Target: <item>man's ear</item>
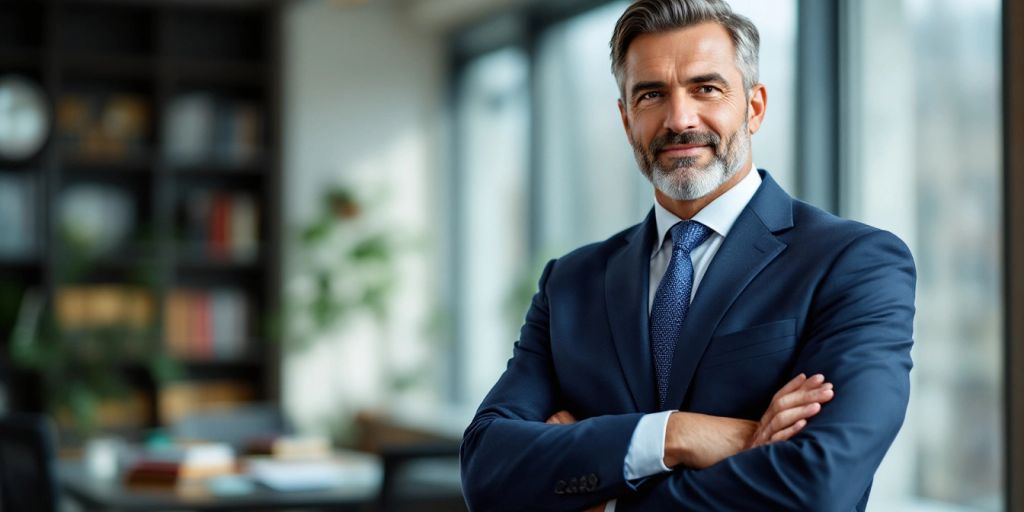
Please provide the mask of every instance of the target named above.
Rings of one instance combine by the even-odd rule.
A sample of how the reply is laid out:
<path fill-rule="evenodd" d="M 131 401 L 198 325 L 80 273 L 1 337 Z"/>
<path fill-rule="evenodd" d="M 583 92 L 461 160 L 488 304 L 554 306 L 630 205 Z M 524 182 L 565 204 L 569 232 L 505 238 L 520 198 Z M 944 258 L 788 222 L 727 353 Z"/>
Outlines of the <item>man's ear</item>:
<path fill-rule="evenodd" d="M 628 141 L 632 144 L 632 140 L 629 120 L 624 103 L 623 103 L 622 99 L 618 99 L 617 103 L 621 118 L 625 132 Z"/>
<path fill-rule="evenodd" d="M 763 121 L 765 115 L 767 104 L 767 92 L 766 87 L 762 84 L 756 84 L 751 90 L 748 105 L 748 117 L 747 122 L 750 135 L 756 133 L 759 129 Z"/>

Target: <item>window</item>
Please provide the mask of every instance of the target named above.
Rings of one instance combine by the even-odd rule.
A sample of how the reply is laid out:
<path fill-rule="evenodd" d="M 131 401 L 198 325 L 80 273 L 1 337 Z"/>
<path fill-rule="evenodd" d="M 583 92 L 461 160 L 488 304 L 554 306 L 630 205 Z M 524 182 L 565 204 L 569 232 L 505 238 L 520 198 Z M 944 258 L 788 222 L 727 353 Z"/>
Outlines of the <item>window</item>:
<path fill-rule="evenodd" d="M 1000 261 L 1002 238 L 1001 205 L 1000 0 L 865 0 L 850 3 L 847 68 L 848 112 L 843 128 L 847 131 L 846 171 L 842 191 L 847 215 L 895 232 L 912 248 L 918 268 L 917 307 L 911 401 L 904 427 L 876 476 L 871 508 L 875 510 L 1003 510 L 1003 420 L 1002 279 Z"/>
<path fill-rule="evenodd" d="M 479 403 L 503 369 L 518 325 L 511 324 L 506 313 L 508 298 L 527 259 L 527 196 L 529 121 L 528 62 L 525 54 L 517 48 L 507 47 L 484 54 L 469 61 L 459 79 L 457 105 L 457 155 L 459 166 L 457 189 L 458 212 L 456 240 L 458 266 L 456 330 L 459 334 L 460 374 L 456 379 L 462 389 L 468 391 L 463 398 L 468 403 Z"/>

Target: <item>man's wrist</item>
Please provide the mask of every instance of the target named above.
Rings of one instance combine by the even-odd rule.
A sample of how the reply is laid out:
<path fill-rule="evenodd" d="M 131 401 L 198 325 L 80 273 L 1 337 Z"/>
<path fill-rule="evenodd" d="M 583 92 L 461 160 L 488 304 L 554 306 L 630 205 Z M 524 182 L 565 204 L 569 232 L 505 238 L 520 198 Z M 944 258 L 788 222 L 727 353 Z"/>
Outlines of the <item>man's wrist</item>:
<path fill-rule="evenodd" d="M 678 411 L 673 413 L 669 416 L 665 433 L 664 455 L 663 460 L 664 465 L 669 468 L 673 468 L 679 465 L 686 459 L 688 446 L 687 448 L 685 441 L 685 436 L 677 434 L 685 429 L 686 413 Z"/>

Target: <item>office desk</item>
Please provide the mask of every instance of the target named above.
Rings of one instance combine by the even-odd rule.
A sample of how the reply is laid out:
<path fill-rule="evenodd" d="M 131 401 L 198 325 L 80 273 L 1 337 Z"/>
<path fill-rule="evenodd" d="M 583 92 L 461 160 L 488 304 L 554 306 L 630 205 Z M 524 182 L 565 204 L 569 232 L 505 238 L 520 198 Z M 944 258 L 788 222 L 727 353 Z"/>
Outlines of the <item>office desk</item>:
<path fill-rule="evenodd" d="M 201 481 L 176 488 L 154 489 L 129 487 L 122 484 L 120 479 L 100 480 L 91 476 L 80 461 L 61 461 L 58 470 L 60 483 L 65 495 L 80 505 L 85 511 L 125 512 L 190 511 L 306 510 L 361 511 L 370 510 L 378 496 L 380 485 L 379 461 L 373 460 L 367 464 L 368 471 L 377 471 L 366 478 L 361 478 L 335 488 L 313 491 L 277 491 L 255 484 L 251 492 L 231 495 L 213 495 Z"/>

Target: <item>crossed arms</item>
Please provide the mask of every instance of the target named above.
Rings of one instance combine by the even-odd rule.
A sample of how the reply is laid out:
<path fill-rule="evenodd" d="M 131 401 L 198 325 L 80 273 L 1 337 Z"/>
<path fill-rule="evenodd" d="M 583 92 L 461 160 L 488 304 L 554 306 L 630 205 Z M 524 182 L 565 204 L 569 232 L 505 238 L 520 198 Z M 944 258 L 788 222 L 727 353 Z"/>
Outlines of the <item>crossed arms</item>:
<path fill-rule="evenodd" d="M 617 498 L 617 511 L 680 508 L 703 510 L 740 509 L 852 510 L 869 487 L 874 472 L 901 425 L 909 393 L 910 350 L 915 275 L 912 260 L 904 245 L 892 235 L 874 230 L 849 242 L 838 254 L 815 291 L 795 367 L 796 372 L 827 375 L 837 390 L 823 408 L 825 383 L 812 379 L 781 388 L 760 422 L 673 413 L 666 435 L 665 463 L 674 471 L 647 479 L 638 488 L 625 481 L 623 463 L 640 413 L 597 416 L 569 424 L 559 414 L 558 384 L 551 359 L 547 281 L 554 264 L 546 267 L 510 364 L 486 399 L 466 432 L 462 449 L 464 493 L 472 510 L 584 510 Z M 586 483 L 578 493 L 555 493 L 555 481 L 573 479 Z M 782 398 L 802 393 L 802 398 Z"/>

